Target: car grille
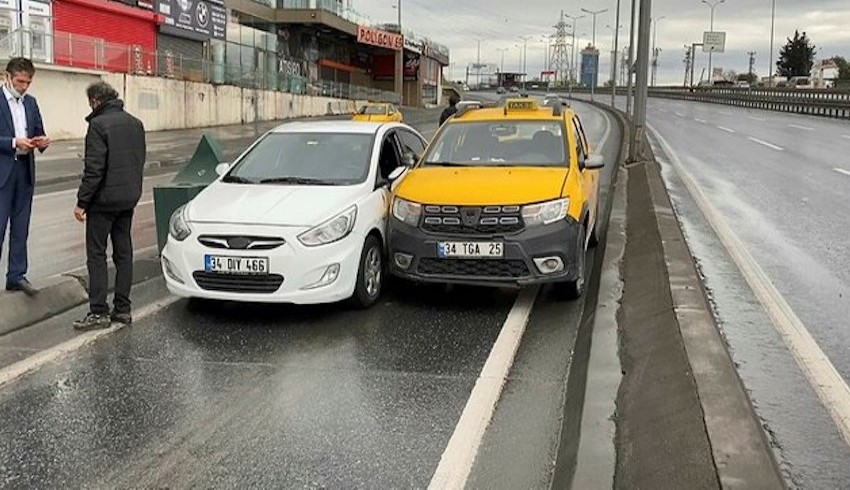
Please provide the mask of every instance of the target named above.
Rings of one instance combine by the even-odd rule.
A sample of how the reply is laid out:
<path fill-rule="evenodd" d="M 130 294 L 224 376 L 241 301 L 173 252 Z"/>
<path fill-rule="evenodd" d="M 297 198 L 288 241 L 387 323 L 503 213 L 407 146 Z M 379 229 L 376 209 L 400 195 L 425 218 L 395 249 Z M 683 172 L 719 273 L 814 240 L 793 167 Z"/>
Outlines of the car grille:
<path fill-rule="evenodd" d="M 275 237 L 245 236 L 237 235 L 202 235 L 198 237 L 198 241 L 206 247 L 217 249 L 242 250 L 269 250 L 274 249 L 286 243 L 283 238 Z"/>
<path fill-rule="evenodd" d="M 474 207 L 442 206 L 425 206 L 421 228 L 427 232 L 439 234 L 476 235 L 508 234 L 520 232 L 524 229 L 520 206 L 496 206 Z"/>
<path fill-rule="evenodd" d="M 467 259 L 442 259 L 424 258 L 419 261 L 417 272 L 424 275 L 446 275 L 473 277 L 520 278 L 530 276 L 529 270 L 525 262 L 521 260 Z"/>
<path fill-rule="evenodd" d="M 201 271 L 194 271 L 193 277 L 200 288 L 205 290 L 226 292 L 268 294 L 276 292 L 282 284 L 284 279 L 283 276 L 275 274 L 263 275 L 248 275 L 234 274 L 212 273 Z"/>

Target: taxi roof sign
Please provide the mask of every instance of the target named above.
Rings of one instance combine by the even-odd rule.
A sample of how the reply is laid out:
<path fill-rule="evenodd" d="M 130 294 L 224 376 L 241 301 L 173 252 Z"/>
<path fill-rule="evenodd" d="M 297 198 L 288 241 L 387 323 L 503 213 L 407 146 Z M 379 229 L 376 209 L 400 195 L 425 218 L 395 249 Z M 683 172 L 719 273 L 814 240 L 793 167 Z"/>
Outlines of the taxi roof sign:
<path fill-rule="evenodd" d="M 514 112 L 534 111 L 539 108 L 536 100 L 529 98 L 524 98 L 520 99 L 510 99 L 506 100 L 505 105 L 505 113 Z"/>

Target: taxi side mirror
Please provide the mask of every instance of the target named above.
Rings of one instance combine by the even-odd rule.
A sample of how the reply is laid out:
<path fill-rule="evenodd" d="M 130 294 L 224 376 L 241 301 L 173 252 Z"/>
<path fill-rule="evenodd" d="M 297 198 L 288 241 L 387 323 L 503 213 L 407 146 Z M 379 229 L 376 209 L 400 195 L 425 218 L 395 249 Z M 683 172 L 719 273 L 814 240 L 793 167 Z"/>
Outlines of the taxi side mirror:
<path fill-rule="evenodd" d="M 392 171 L 388 177 L 388 179 L 390 183 L 394 182 L 400 178 L 408 169 L 407 167 L 403 166 L 399 166 Z"/>
<path fill-rule="evenodd" d="M 409 152 L 407 152 L 402 156 L 401 161 L 402 165 L 405 167 L 412 167 L 414 166 L 416 162 L 416 158 L 414 154 Z"/>
<path fill-rule="evenodd" d="M 221 162 L 223 163 L 219 163 L 215 168 L 215 171 L 218 176 L 222 176 L 227 172 L 230 167 L 230 163 L 225 162 Z"/>
<path fill-rule="evenodd" d="M 602 155 L 598 153 L 594 153 L 589 156 L 585 161 L 584 166 L 585 169 L 589 169 L 591 170 L 596 169 L 600 169 L 604 167 L 604 159 Z"/>

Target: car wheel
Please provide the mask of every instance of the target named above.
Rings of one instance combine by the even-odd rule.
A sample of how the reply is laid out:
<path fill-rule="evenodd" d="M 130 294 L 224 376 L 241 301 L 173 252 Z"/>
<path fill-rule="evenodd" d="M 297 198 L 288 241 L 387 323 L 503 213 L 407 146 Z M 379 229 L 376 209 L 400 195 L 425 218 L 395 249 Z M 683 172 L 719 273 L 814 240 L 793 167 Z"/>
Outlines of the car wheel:
<path fill-rule="evenodd" d="M 355 307 L 364 309 L 372 306 L 378 301 L 383 287 L 384 273 L 384 268 L 383 251 L 379 239 L 372 235 L 366 238 L 360 260 L 355 289 L 350 301 Z"/>
<path fill-rule="evenodd" d="M 566 299 L 577 299 L 581 297 L 585 290 L 586 281 L 585 274 L 585 263 L 586 251 L 585 244 L 586 236 L 585 225 L 580 225 L 576 245 L 576 262 L 578 274 L 574 280 L 556 284 L 556 290 L 558 294 Z"/>
<path fill-rule="evenodd" d="M 597 201 L 594 217 L 594 224 L 590 234 L 589 245 L 591 247 L 597 246 L 600 242 L 600 237 L 599 224 L 600 220 L 599 209 L 599 205 Z"/>

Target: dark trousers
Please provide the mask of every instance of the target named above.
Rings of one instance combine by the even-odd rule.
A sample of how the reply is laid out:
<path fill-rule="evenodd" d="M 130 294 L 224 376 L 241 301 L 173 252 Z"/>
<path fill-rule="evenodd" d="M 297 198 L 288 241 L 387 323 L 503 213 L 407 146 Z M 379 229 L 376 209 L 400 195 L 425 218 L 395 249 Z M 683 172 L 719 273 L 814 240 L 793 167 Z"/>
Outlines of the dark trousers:
<path fill-rule="evenodd" d="M 89 289 L 90 311 L 95 314 L 109 314 L 109 307 L 107 303 L 108 285 L 108 272 L 106 256 L 107 241 L 111 238 L 114 265 L 116 269 L 114 307 L 115 313 L 130 313 L 131 309 L 130 295 L 133 272 L 133 251 L 131 231 L 134 209 L 118 212 L 107 212 L 89 211 L 86 216 L 86 239 L 87 265 L 89 276 Z"/>
<path fill-rule="evenodd" d="M 24 279 L 28 267 L 27 242 L 29 230 L 34 189 L 31 176 L 29 158 L 14 160 L 10 176 L 0 191 L 0 251 L 5 238 L 7 223 L 9 227 L 9 241 L 8 266 L 6 282 L 10 284 L 16 283 Z"/>

